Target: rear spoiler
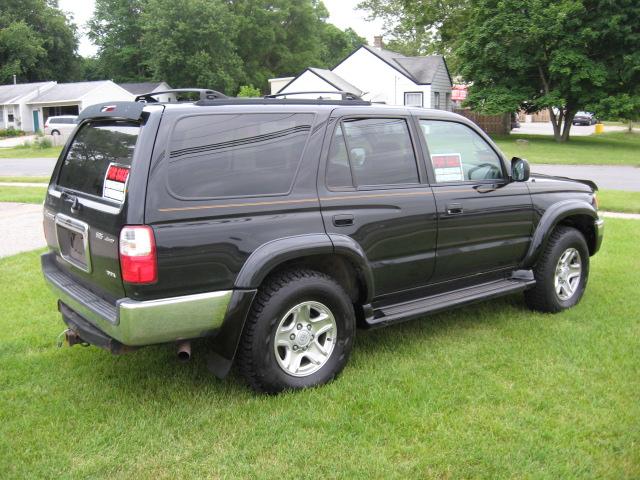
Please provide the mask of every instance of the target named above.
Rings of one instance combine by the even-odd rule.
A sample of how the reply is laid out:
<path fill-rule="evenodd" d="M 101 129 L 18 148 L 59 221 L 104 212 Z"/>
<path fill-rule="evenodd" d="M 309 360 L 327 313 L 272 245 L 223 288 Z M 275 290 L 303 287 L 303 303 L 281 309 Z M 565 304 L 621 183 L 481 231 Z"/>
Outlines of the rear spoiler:
<path fill-rule="evenodd" d="M 112 102 L 92 105 L 85 108 L 78 116 L 78 123 L 86 119 L 112 118 L 119 119 L 138 121 L 141 117 L 145 104 L 138 102 Z"/>

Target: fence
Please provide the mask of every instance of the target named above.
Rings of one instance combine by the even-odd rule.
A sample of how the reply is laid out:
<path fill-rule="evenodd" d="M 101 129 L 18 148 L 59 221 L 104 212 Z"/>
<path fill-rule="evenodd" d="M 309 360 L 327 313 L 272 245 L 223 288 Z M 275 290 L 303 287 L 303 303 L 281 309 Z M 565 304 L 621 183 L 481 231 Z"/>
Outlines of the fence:
<path fill-rule="evenodd" d="M 468 109 L 457 109 L 453 111 L 469 119 L 475 123 L 488 134 L 508 134 L 511 130 L 511 115 L 508 113 L 497 115 L 485 115 L 474 112 Z"/>

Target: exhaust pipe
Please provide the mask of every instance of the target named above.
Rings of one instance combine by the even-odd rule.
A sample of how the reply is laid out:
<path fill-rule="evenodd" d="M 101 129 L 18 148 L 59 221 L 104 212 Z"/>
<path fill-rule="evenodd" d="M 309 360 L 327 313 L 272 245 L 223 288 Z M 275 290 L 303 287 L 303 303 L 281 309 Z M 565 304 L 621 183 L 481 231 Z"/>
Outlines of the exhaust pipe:
<path fill-rule="evenodd" d="M 180 362 L 186 362 L 190 360 L 191 356 L 191 341 L 184 341 L 179 343 L 178 342 L 177 351 L 177 355 Z"/>

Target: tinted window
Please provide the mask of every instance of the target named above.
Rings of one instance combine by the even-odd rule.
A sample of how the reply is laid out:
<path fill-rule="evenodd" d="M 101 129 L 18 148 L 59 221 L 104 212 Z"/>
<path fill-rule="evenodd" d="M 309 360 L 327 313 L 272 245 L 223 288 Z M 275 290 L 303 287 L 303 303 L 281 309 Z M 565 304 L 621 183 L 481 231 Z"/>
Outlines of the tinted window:
<path fill-rule="evenodd" d="M 465 125 L 453 122 L 442 121 L 420 120 L 421 129 L 425 137 L 437 183 L 449 182 L 492 179 L 503 179 L 503 174 L 501 160 L 497 154 L 483 138 L 474 131 Z"/>
<path fill-rule="evenodd" d="M 75 190 L 95 195 L 102 196 L 104 180 L 109 166 L 112 163 L 123 166 L 130 166 L 139 132 L 139 125 L 127 122 L 93 122 L 84 125 L 76 135 L 64 160 L 58 178 L 58 185 Z"/>
<path fill-rule="evenodd" d="M 343 121 L 342 126 L 346 141 L 346 146 L 356 186 L 364 186 L 419 183 L 415 156 L 407 124 L 404 119 L 382 118 L 372 118 L 370 119 L 351 119 Z"/>
<path fill-rule="evenodd" d="M 338 125 L 333 136 L 327 164 L 327 172 L 326 177 L 328 186 L 336 188 L 345 187 L 353 187 L 353 182 L 352 177 L 343 130 L 341 125 Z"/>
<path fill-rule="evenodd" d="M 280 113 L 276 114 L 250 114 L 193 116 L 182 119 L 177 123 L 171 142 L 169 164 L 169 187 L 176 195 L 189 198 L 204 198 L 234 196 L 280 194 L 287 193 L 291 188 L 313 120 L 313 114 Z"/>

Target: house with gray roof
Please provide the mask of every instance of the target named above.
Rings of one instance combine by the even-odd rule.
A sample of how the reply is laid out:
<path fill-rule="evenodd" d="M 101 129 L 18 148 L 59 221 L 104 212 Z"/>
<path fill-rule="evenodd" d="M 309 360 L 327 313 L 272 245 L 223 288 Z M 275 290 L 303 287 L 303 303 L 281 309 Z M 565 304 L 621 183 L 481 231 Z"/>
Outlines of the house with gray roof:
<path fill-rule="evenodd" d="M 26 102 L 45 92 L 57 84 L 54 82 L 38 82 L 36 83 L 26 83 L 18 84 L 0 85 L 0 129 L 12 128 L 29 131 L 33 129 L 33 119 L 31 109 L 27 107 Z"/>
<path fill-rule="evenodd" d="M 26 131 L 35 131 L 41 129 L 46 121 L 50 116 L 69 115 L 77 115 L 88 106 L 99 103 L 113 101 L 132 101 L 136 96 L 109 80 L 98 81 L 57 84 L 27 101 L 26 104 L 32 114 L 31 122 L 23 124 L 31 128 L 22 128 Z"/>
<path fill-rule="evenodd" d="M 149 82 L 127 83 L 119 83 L 118 85 L 126 90 L 130 93 L 136 96 L 154 92 L 160 92 L 170 90 L 172 89 L 164 80 L 159 82 Z M 159 102 L 169 102 L 176 101 L 176 96 L 172 93 L 168 94 L 161 94 L 156 97 Z"/>
<path fill-rule="evenodd" d="M 292 95 L 296 92 L 330 92 L 345 91 L 360 96 L 369 101 L 396 105 L 419 106 L 447 110 L 452 110 L 451 94 L 452 90 L 452 81 L 444 57 L 440 55 L 410 57 L 384 49 L 381 37 L 375 37 L 374 46 L 364 45 L 354 51 L 331 70 L 309 67 L 274 93 L 287 94 L 291 96 L 310 96 L 306 94 Z"/>

